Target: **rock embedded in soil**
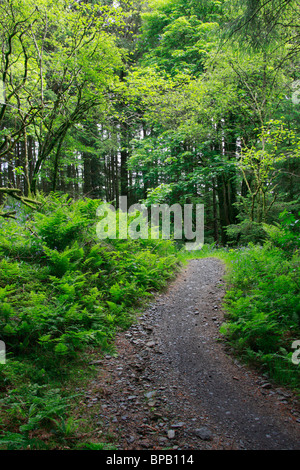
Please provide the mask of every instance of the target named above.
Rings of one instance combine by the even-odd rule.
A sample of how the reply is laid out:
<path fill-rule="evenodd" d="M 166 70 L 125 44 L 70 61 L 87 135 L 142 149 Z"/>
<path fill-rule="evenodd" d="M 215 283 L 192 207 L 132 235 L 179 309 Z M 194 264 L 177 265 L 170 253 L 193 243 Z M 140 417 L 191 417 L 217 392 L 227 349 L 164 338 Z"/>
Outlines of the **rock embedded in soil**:
<path fill-rule="evenodd" d="M 194 434 L 198 437 L 203 440 L 211 440 L 212 438 L 212 432 L 206 427 L 202 427 L 194 430 Z"/>
<path fill-rule="evenodd" d="M 168 433 L 168 438 L 170 439 L 174 439 L 175 437 L 175 431 L 173 430 L 168 430 L 168 431 L 167 435 Z"/>

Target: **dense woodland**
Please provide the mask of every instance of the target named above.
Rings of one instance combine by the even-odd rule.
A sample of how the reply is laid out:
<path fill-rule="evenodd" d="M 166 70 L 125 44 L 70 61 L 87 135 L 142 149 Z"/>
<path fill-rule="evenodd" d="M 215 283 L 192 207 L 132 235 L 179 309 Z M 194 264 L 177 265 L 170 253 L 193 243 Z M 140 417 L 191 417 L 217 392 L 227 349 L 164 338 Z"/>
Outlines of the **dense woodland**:
<path fill-rule="evenodd" d="M 224 245 L 233 240 L 261 238 L 260 223 L 277 221 L 280 213 L 286 209 L 296 214 L 299 206 L 299 142 L 298 137 L 299 95 L 299 3 L 292 1 L 176 1 L 154 2 L 139 1 L 127 2 L 94 1 L 90 2 L 33 2 L 1 1 L 1 75 L 3 90 L 0 118 L 1 124 L 0 184 L 2 188 L 17 188 L 27 197 L 38 192 L 58 191 L 76 198 L 84 196 L 118 203 L 119 195 L 127 195 L 131 203 L 147 199 L 153 202 L 204 203 L 206 210 L 206 241 Z"/>
<path fill-rule="evenodd" d="M 5 341 L 8 361 L 0 366 L 2 448 L 36 448 L 36 432 L 65 413 L 64 394 L 70 385 L 70 359 L 78 369 L 78 353 L 96 347 L 106 352 L 111 347 L 115 331 L 128 326 L 133 320 L 135 311 L 154 291 L 162 288 L 175 273 L 184 257 L 179 246 L 168 240 L 114 240 L 100 244 L 95 235 L 96 210 L 101 202 L 109 202 L 118 209 L 119 196 L 127 196 L 129 203 L 205 204 L 205 248 L 196 256 L 219 256 L 226 262 L 228 277 L 227 318 L 221 330 L 242 358 L 261 368 L 278 381 L 299 390 L 299 366 L 291 362 L 292 342 L 300 339 L 299 253 L 300 121 L 300 0 L 87 0 L 83 1 L 47 0 L 0 0 L 0 340 Z M 59 443 L 44 438 L 43 445 L 53 448 L 61 446 L 65 435 L 61 430 Z"/>

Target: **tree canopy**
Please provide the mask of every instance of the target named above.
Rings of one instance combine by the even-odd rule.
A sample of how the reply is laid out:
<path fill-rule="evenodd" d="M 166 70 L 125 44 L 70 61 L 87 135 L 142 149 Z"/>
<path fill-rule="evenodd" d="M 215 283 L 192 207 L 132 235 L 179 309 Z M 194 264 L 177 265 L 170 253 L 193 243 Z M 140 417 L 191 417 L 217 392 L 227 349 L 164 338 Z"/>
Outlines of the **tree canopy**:
<path fill-rule="evenodd" d="M 299 79 L 299 1 L 289 0 L 237 0 L 233 2 L 209 0 L 100 1 L 72 3 L 43 0 L 22 2 L 3 0 L 1 4 L 1 54 L 2 99 L 0 113 L 0 179 L 2 198 L 6 187 L 21 190 L 26 198 L 39 192 L 60 191 L 76 197 L 86 194 L 117 203 L 119 195 L 127 195 L 132 202 L 145 200 L 153 193 L 163 202 L 200 202 L 206 204 L 206 228 L 208 240 L 226 244 L 234 227 L 241 237 L 244 221 L 262 223 L 262 218 L 272 223 L 284 208 L 298 212 L 299 168 L 298 147 L 299 113 L 298 91 Z M 285 138 L 273 139 L 283 133 L 277 129 L 285 129 Z"/>

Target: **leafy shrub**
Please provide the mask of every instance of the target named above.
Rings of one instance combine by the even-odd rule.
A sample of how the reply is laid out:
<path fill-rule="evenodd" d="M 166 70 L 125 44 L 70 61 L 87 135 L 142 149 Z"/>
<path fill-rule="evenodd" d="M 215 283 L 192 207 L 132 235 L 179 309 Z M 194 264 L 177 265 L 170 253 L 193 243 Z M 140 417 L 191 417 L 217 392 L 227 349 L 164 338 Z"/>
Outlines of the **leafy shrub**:
<path fill-rule="evenodd" d="M 230 340 L 239 354 L 248 359 L 262 366 L 274 376 L 280 377 L 280 380 L 297 388 L 299 384 L 300 375 L 298 366 L 293 364 L 290 359 L 292 342 L 300 338 L 300 320 L 299 253 L 296 249 L 288 257 L 285 250 L 267 241 L 263 246 L 253 245 L 236 250 L 231 250 L 229 258 L 231 263 L 228 279 L 230 287 L 226 295 L 226 321 L 221 330 Z M 281 241 L 276 238 L 277 245 Z"/>
<path fill-rule="evenodd" d="M 0 441 L 0 448 L 10 450 L 15 450 L 27 448 L 38 449 L 44 447 L 42 441 L 34 437 L 34 432 L 41 427 L 51 430 L 55 430 L 65 419 L 70 397 L 66 396 L 62 396 L 61 390 L 57 389 L 52 389 L 45 385 L 40 385 L 34 384 L 11 391 L 11 393 L 0 401 L 2 409 L 6 412 L 6 419 L 9 419 L 11 424 L 14 424 L 16 428 L 15 432 L 5 430 Z"/>
<path fill-rule="evenodd" d="M 266 233 L 263 228 L 263 225 L 260 223 L 246 219 L 241 222 L 234 225 L 230 225 L 226 228 L 226 232 L 228 236 L 230 244 L 234 245 L 238 244 L 243 246 L 248 244 L 252 242 L 257 243 L 262 243 L 266 238 Z"/>
<path fill-rule="evenodd" d="M 278 247 L 282 249 L 285 253 L 292 254 L 299 249 L 300 235 L 300 220 L 295 217 L 292 213 L 285 210 L 279 216 L 279 222 L 275 225 L 270 225 L 264 224 L 264 229 L 267 234 L 273 245 Z M 298 214 L 300 219 L 300 212 L 299 214 Z"/>
<path fill-rule="evenodd" d="M 158 240 L 98 240 L 96 236 L 96 210 L 100 202 L 88 199 L 76 201 L 53 194 L 40 199 L 43 203 L 38 211 L 29 216 L 27 209 L 19 209 L 17 220 L 0 221 L 0 338 L 6 343 L 7 363 L 0 366 L 0 397 L 6 395 L 7 390 L 18 390 L 2 400 L 3 405 L 0 417 L 5 424 L 3 428 L 5 447 L 10 448 L 21 448 L 37 445 L 29 435 L 36 427 L 44 426 L 60 414 L 59 390 L 55 395 L 41 394 L 42 387 L 61 376 L 70 365 L 70 360 L 76 357 L 88 347 L 96 347 L 104 352 L 110 350 L 116 331 L 126 328 L 134 321 L 136 309 L 150 296 L 152 291 L 160 289 L 175 272 L 178 262 L 173 245 L 170 241 Z M 36 388 L 36 393 L 26 388 L 22 388 L 22 382 Z M 8 415 L 11 426 L 5 421 Z M 21 424 L 16 431 L 16 422 Z"/>

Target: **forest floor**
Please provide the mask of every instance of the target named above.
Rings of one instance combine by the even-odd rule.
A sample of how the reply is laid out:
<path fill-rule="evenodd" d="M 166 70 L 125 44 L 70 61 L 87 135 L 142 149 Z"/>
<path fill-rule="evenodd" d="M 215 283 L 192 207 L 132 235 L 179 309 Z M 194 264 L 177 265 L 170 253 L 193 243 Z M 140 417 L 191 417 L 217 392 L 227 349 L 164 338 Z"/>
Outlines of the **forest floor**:
<path fill-rule="evenodd" d="M 225 292 L 223 263 L 214 257 L 190 261 L 164 293 L 158 295 L 129 330 L 118 334 L 116 340 L 116 355 L 106 356 L 93 362 L 100 369 L 96 377 L 85 390 L 85 412 L 94 422 L 94 442 L 111 442 L 119 450 L 162 449 L 195 450 L 300 450 L 300 410 L 298 398 L 290 391 L 269 382 L 266 377 L 240 363 L 232 353 L 218 330 L 225 319 L 221 304 Z"/>

